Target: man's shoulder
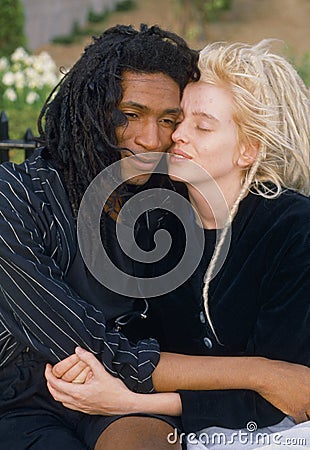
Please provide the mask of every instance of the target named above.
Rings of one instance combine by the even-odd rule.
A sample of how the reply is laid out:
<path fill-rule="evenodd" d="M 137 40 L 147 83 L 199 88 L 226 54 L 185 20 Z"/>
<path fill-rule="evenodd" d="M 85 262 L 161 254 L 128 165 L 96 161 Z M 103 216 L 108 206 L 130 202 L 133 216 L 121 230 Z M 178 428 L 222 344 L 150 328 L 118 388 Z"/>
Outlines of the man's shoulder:
<path fill-rule="evenodd" d="M 64 196 L 64 189 L 60 175 L 53 165 L 43 156 L 44 148 L 37 148 L 31 156 L 21 163 L 17 164 L 13 162 L 6 162 L 0 165 L 0 189 L 4 197 L 14 200 L 23 199 L 28 203 L 35 203 L 40 202 L 49 203 L 48 199 L 50 196 L 48 191 L 53 191 L 56 196 Z"/>

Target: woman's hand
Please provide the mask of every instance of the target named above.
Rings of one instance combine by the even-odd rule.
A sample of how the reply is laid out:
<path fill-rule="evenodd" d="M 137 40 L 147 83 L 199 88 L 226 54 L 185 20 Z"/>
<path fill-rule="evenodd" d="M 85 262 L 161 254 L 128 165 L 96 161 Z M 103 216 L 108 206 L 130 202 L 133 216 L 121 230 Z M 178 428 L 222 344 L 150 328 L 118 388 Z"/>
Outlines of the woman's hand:
<path fill-rule="evenodd" d="M 54 368 L 48 363 L 46 367 L 45 374 L 47 381 L 47 386 L 51 394 L 55 400 L 60 402 L 67 408 L 89 414 L 112 415 L 120 415 L 132 413 L 145 413 L 156 414 L 181 415 L 181 401 L 179 395 L 175 393 L 139 394 L 130 391 L 120 379 L 116 378 L 109 374 L 95 356 L 83 349 L 77 348 L 76 355 L 72 355 L 59 363 Z M 81 374 L 87 373 L 86 380 Z M 55 371 L 59 377 L 55 376 Z M 84 370 L 87 366 L 88 370 Z"/>

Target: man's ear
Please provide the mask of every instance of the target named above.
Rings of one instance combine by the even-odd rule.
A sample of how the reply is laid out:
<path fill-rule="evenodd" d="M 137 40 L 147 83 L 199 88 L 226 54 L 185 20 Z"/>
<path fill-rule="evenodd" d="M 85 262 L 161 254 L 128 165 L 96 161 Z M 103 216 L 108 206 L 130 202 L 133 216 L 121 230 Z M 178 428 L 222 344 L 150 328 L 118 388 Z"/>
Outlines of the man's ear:
<path fill-rule="evenodd" d="M 237 165 L 241 168 L 247 168 L 251 166 L 256 160 L 259 151 L 260 143 L 257 141 L 252 140 L 252 141 L 245 143 L 241 143 L 240 148 L 240 152 L 239 157 L 237 161 Z"/>

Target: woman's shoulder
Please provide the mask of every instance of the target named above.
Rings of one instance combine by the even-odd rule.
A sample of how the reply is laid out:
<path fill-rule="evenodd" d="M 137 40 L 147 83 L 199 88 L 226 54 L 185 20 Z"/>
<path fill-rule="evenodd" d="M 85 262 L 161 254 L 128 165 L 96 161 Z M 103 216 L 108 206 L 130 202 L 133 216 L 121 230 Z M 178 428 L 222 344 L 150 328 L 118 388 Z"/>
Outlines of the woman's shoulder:
<path fill-rule="evenodd" d="M 267 198 L 261 198 L 259 202 L 260 206 L 257 210 L 257 214 L 264 217 L 271 229 L 284 232 L 283 237 L 310 234 L 310 198 L 297 192 L 286 189 L 278 197 L 266 199 Z"/>
<path fill-rule="evenodd" d="M 283 212 L 283 214 L 287 216 L 292 215 L 310 215 L 310 198 L 302 194 L 292 190 L 287 189 L 282 191 L 278 197 L 274 198 L 267 199 L 265 198 L 262 202 L 263 206 L 273 211 Z"/>

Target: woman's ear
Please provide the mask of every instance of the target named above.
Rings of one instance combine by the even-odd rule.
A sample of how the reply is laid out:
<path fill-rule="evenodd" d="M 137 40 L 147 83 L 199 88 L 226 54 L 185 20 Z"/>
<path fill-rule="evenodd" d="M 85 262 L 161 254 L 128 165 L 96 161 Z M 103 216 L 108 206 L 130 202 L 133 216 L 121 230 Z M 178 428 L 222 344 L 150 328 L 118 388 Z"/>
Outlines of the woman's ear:
<path fill-rule="evenodd" d="M 239 157 L 237 161 L 237 165 L 241 168 L 247 168 L 251 166 L 256 160 L 259 150 L 259 145 L 260 147 L 259 141 L 250 141 L 252 142 L 242 143 L 240 146 L 240 150 Z"/>

